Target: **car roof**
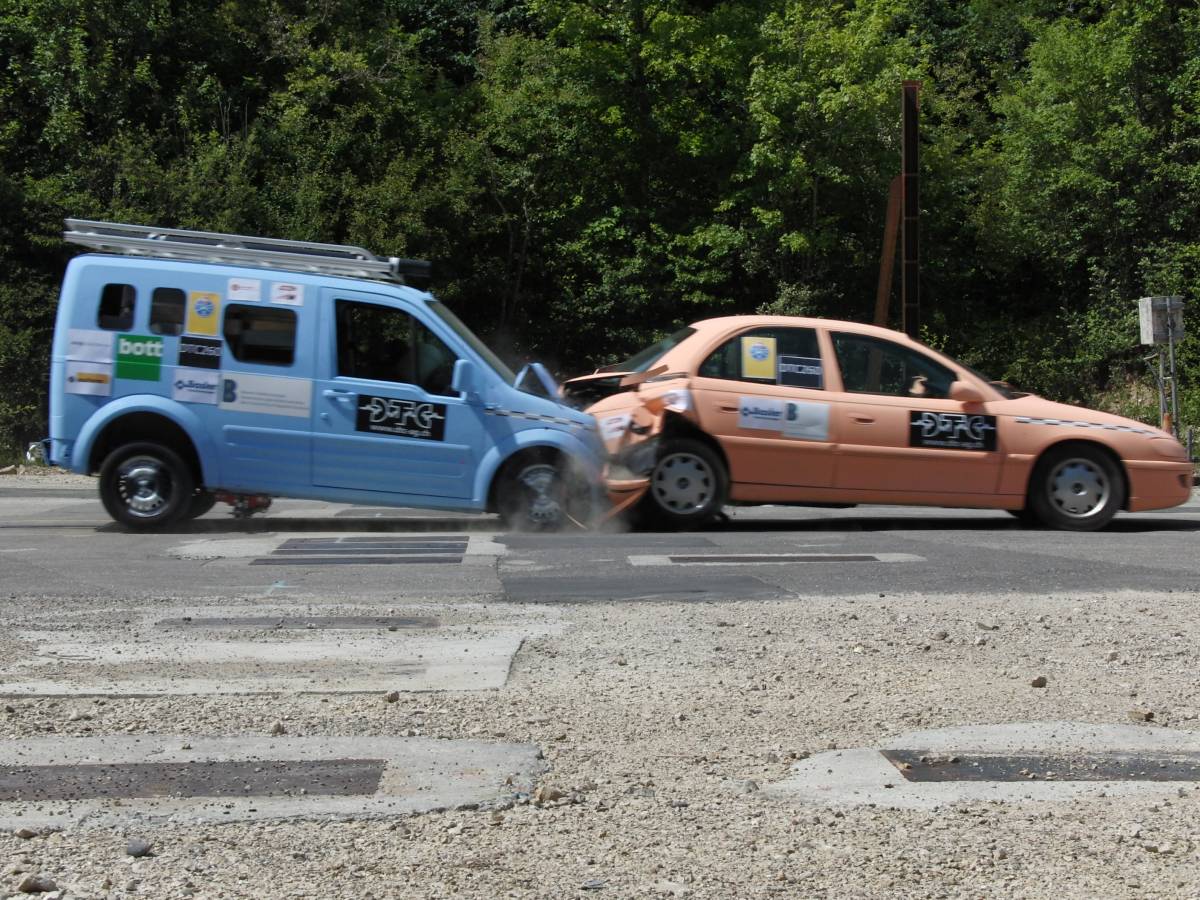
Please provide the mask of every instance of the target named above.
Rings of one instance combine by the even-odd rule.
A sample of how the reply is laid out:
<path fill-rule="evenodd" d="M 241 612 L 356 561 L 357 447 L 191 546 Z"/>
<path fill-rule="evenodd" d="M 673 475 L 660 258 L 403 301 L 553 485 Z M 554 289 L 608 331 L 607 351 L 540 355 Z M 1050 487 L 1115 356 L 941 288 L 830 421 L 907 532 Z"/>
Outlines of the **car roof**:
<path fill-rule="evenodd" d="M 814 317 L 804 317 L 773 315 L 741 315 L 711 318 L 691 323 L 691 327 L 699 333 L 710 334 L 721 333 L 751 327 L 801 327 L 835 329 L 842 329 L 890 340 L 912 341 L 904 332 L 860 322 Z"/>

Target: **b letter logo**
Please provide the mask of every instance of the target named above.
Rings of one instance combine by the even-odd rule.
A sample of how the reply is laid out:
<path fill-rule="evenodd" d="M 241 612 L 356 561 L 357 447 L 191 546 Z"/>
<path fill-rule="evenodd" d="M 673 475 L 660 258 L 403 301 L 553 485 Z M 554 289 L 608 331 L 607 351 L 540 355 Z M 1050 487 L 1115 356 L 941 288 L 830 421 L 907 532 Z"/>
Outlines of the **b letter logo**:
<path fill-rule="evenodd" d="M 116 377 L 122 379 L 160 381 L 163 348 L 163 339 L 158 337 L 150 337 L 127 334 L 120 334 L 117 342 Z"/>

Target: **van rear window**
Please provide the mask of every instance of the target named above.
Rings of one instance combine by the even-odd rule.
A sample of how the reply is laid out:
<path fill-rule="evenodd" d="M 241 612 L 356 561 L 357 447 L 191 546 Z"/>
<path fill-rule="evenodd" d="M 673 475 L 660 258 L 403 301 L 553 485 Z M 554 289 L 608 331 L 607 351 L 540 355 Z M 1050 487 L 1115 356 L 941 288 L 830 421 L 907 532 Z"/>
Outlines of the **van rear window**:
<path fill-rule="evenodd" d="M 238 361 L 258 364 L 290 366 L 294 360 L 297 317 L 295 311 L 269 307 L 256 307 L 233 305 L 226 308 L 223 330 L 225 341 L 233 357 Z"/>
<path fill-rule="evenodd" d="M 132 285 L 110 283 L 103 286 L 101 293 L 97 319 L 98 325 L 101 329 L 127 331 L 133 329 L 136 292 Z"/>

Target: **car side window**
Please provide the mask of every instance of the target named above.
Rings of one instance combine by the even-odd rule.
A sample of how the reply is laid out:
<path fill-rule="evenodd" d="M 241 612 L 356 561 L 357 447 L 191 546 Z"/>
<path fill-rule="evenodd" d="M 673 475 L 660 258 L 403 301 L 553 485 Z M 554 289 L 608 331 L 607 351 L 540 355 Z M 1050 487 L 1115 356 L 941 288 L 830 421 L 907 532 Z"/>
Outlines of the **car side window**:
<path fill-rule="evenodd" d="M 336 303 L 337 335 L 337 375 L 342 376 L 417 385 L 429 394 L 454 395 L 450 385 L 457 356 L 422 323 L 406 312 L 392 307 L 339 299 Z"/>
<path fill-rule="evenodd" d="M 808 328 L 760 328 L 734 336 L 712 352 L 699 368 L 699 375 L 703 377 L 744 381 L 753 383 L 823 389 L 824 383 L 820 350 L 815 330 Z"/>
<path fill-rule="evenodd" d="M 841 372 L 844 390 L 848 392 L 931 399 L 944 399 L 948 397 L 951 383 L 955 380 L 954 372 L 917 351 L 904 346 L 870 336 L 835 332 L 832 337 L 837 362 Z"/>

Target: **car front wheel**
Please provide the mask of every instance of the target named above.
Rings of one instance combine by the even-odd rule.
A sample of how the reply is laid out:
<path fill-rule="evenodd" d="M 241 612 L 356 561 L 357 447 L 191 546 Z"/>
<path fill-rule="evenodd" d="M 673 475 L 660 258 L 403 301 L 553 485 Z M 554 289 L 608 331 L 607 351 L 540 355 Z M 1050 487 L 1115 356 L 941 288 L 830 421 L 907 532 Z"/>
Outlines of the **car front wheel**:
<path fill-rule="evenodd" d="M 1124 503 L 1124 482 L 1116 463 L 1104 451 L 1086 446 L 1070 446 L 1049 450 L 1038 463 L 1031 481 L 1029 505 L 1039 520 L 1048 526 L 1062 530 L 1085 531 L 1099 530 L 1109 524 Z"/>
<path fill-rule="evenodd" d="M 164 527 L 178 520 L 189 511 L 194 493 L 194 480 L 186 464 L 172 449 L 153 443 L 136 443 L 119 447 L 110 453 L 101 466 L 99 481 L 100 496 L 105 509 L 114 520 L 130 529 L 145 530 Z"/>
<path fill-rule="evenodd" d="M 649 491 L 642 502 L 644 513 L 651 523 L 679 529 L 699 526 L 716 516 L 724 506 L 728 481 L 724 465 L 716 453 L 707 444 L 691 439 L 682 438 L 665 441 L 650 476 Z"/>

